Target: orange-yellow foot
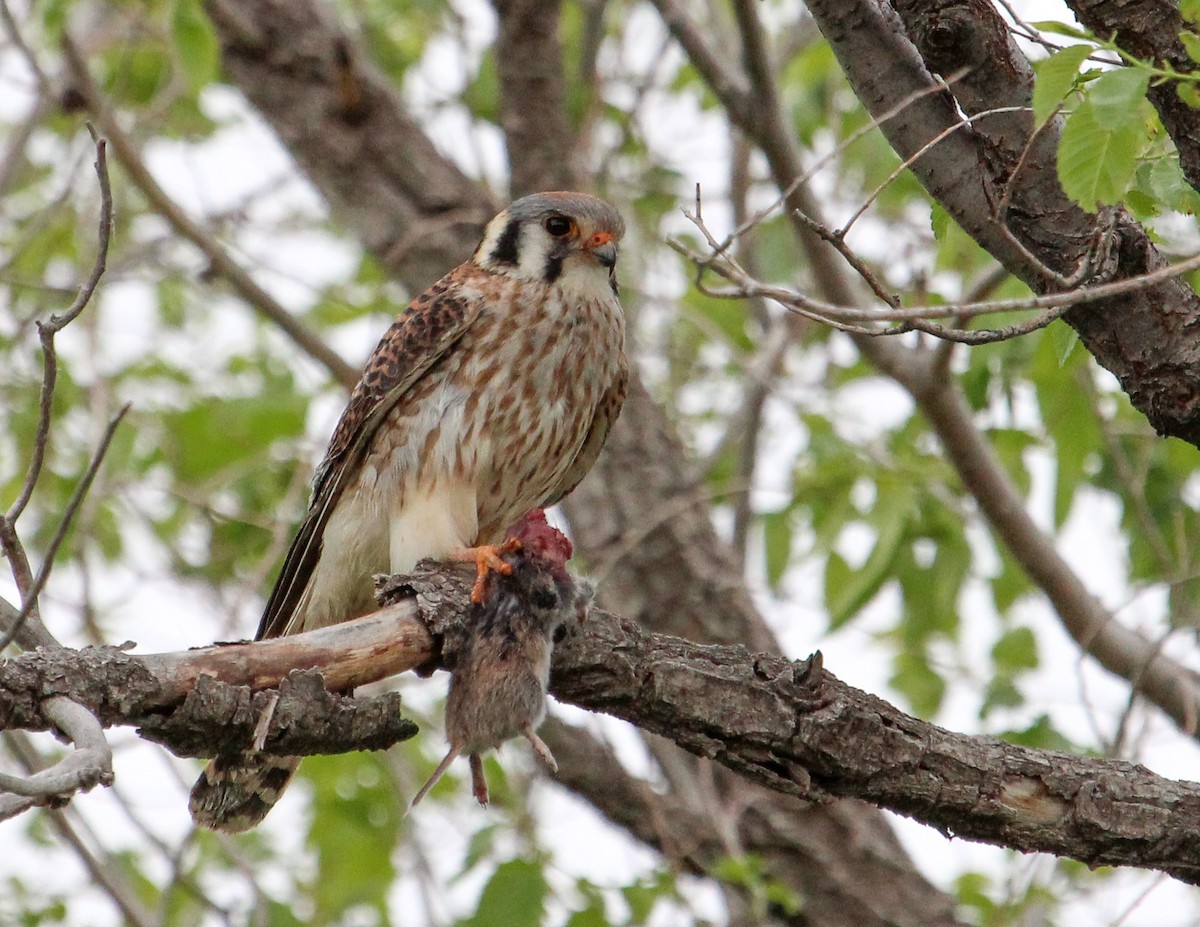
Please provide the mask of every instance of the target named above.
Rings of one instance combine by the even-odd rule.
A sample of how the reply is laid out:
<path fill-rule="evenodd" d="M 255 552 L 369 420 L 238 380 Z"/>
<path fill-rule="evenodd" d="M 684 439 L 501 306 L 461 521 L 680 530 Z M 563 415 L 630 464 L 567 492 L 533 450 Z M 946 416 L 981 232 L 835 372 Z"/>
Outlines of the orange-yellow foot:
<path fill-rule="evenodd" d="M 487 574 L 492 571 L 505 576 L 511 574 L 512 568 L 503 558 L 504 554 L 516 552 L 522 548 L 522 542 L 516 538 L 509 538 L 499 545 L 482 545 L 474 547 L 454 549 L 450 554 L 450 559 L 462 562 L 475 562 L 477 570 L 477 577 L 472 589 L 471 601 L 476 604 L 483 603 Z"/>

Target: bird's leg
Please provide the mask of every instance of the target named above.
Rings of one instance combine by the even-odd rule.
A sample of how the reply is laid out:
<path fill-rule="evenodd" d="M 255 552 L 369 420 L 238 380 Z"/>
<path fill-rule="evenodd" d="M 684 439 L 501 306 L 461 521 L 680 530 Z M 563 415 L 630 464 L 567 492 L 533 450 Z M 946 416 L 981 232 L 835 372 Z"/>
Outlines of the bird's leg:
<path fill-rule="evenodd" d="M 473 752 L 469 757 L 470 768 L 472 776 L 473 795 L 482 806 L 486 807 L 489 803 L 490 798 L 483 767 L 481 756 Z"/>
<path fill-rule="evenodd" d="M 449 559 L 460 562 L 476 563 L 477 576 L 471 595 L 471 601 L 477 605 L 483 602 L 487 573 L 496 572 L 506 576 L 512 573 L 512 566 L 502 559 L 502 555 L 520 550 L 523 544 L 516 538 L 509 538 L 499 545 L 480 545 L 475 547 L 457 548 L 450 551 Z"/>
<path fill-rule="evenodd" d="M 416 794 L 409 804 L 406 814 L 422 800 L 442 777 L 450 765 L 461 753 L 460 747 L 452 747 L 431 776 Z"/>
<path fill-rule="evenodd" d="M 552 773 L 558 773 L 558 765 L 549 747 L 541 740 L 532 727 L 526 727 L 523 732 L 524 735 L 531 745 L 538 756 Z"/>

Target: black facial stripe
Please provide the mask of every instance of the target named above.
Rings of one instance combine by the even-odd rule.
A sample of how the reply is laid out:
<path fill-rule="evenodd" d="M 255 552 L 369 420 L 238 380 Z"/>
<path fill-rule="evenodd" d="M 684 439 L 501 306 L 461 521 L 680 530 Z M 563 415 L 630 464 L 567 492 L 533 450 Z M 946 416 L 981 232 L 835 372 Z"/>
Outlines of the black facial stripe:
<path fill-rule="evenodd" d="M 518 265 L 519 261 L 518 242 L 521 224 L 520 220 L 511 218 L 496 243 L 489 258 L 496 264 Z"/>
<path fill-rule="evenodd" d="M 546 283 L 553 283 L 561 276 L 564 261 L 571 249 L 571 243 L 564 239 L 556 239 L 548 252 L 544 273 L 544 279 Z"/>

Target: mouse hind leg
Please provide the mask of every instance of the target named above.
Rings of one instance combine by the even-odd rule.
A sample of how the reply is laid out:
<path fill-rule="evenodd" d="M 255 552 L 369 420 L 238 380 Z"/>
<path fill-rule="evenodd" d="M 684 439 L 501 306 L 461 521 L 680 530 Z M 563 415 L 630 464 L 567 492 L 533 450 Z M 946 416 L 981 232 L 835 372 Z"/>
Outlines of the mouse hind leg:
<path fill-rule="evenodd" d="M 490 799 L 489 792 L 484 772 L 481 755 L 477 753 L 473 753 L 468 756 L 472 778 L 473 794 L 481 806 L 488 806 Z"/>
<path fill-rule="evenodd" d="M 558 765 L 550 749 L 541 739 L 536 733 L 532 727 L 528 727 L 522 732 L 531 745 L 538 756 L 552 773 L 558 773 Z"/>

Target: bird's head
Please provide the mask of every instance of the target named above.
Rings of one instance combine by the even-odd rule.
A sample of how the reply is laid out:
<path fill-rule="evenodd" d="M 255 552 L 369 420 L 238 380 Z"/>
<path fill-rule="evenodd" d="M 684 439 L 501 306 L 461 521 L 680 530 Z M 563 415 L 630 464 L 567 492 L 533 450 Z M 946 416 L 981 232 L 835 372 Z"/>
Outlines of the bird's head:
<path fill-rule="evenodd" d="M 473 258 L 476 263 L 495 272 L 551 284 L 560 281 L 576 280 L 585 286 L 589 281 L 606 280 L 616 290 L 615 272 L 619 242 L 624 233 L 624 223 L 616 209 L 604 200 L 581 192 L 548 192 L 529 195 L 517 200 L 488 224 L 484 237 Z"/>

